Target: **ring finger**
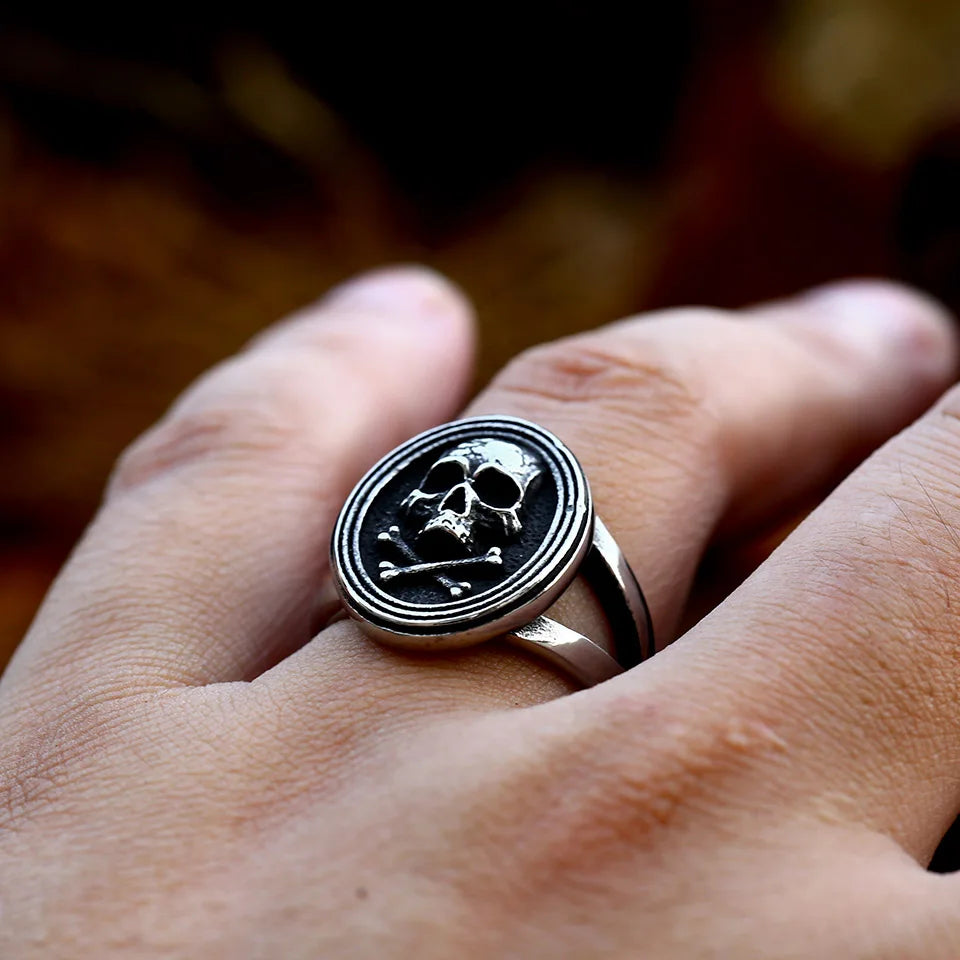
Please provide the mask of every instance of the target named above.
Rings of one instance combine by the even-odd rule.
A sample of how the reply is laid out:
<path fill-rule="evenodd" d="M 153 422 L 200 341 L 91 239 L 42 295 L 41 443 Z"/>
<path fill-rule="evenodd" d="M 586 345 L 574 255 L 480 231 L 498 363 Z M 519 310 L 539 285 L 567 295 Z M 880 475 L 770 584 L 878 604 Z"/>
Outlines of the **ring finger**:
<path fill-rule="evenodd" d="M 940 310 L 923 298 L 887 284 L 859 283 L 825 289 L 795 300 L 769 305 L 739 316 L 697 309 L 636 318 L 529 351 L 510 364 L 472 405 L 469 414 L 512 414 L 532 420 L 556 432 L 576 453 L 591 480 L 598 510 L 630 561 L 646 593 L 660 645 L 673 634 L 702 554 L 718 526 L 755 524 L 805 498 L 922 411 L 948 382 L 953 368 L 952 336 Z M 333 684 L 376 684 L 378 675 L 395 685 L 408 670 L 422 697 L 430 675 L 440 677 L 444 703 L 531 702 L 568 689 L 567 681 L 545 668 L 534 668 L 523 655 L 491 646 L 426 661 L 371 646 L 351 624 L 342 624 L 279 667 L 269 681 L 296 677 L 311 685 L 327 677 Z M 605 630 L 603 614 L 583 594 L 571 590 L 556 612 L 563 621 L 590 636 Z"/>

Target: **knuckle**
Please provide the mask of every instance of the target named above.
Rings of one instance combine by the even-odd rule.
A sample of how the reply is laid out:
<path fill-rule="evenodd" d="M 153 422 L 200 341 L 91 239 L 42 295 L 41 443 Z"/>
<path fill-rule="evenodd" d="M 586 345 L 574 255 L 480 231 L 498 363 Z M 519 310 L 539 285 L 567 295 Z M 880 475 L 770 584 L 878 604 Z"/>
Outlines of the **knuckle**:
<path fill-rule="evenodd" d="M 167 692 L 131 692 L 116 684 L 102 690 L 93 685 L 54 705 L 43 697 L 17 703 L 17 708 L 4 718 L 0 727 L 0 835 L 15 833 L 21 827 L 63 810 L 63 805 L 86 793 L 107 798 L 117 769 L 133 770 L 139 748 L 152 751 L 161 741 L 169 713 Z"/>
<path fill-rule="evenodd" d="M 586 721 L 552 741 L 548 767 L 554 771 L 568 768 L 571 775 L 554 777 L 565 793 L 555 804 L 564 817 L 558 835 L 572 831 L 584 840 L 581 847 L 600 859 L 611 854 L 611 849 L 628 843 L 632 849 L 655 849 L 667 832 L 676 837 L 689 827 L 706 824 L 723 810 L 722 797 L 734 791 L 746 771 L 787 748 L 784 742 L 758 708 L 745 704 L 735 711 L 691 707 L 667 696 L 654 694 L 640 698 L 631 693 L 612 696 L 593 706 Z"/>
<path fill-rule="evenodd" d="M 679 426 L 686 427 L 685 437 L 712 443 L 719 425 L 711 405 L 707 378 L 695 353 L 689 349 L 688 336 L 664 335 L 665 329 L 692 325 L 698 328 L 723 323 L 720 311 L 680 311 L 626 334 L 613 328 L 528 349 L 508 365 L 497 382 L 498 389 L 521 396 L 526 406 L 595 406 L 614 415 L 620 421 L 642 420 L 645 425 L 660 424 L 675 436 Z"/>
<path fill-rule="evenodd" d="M 953 610 L 953 596 L 960 567 L 960 513 L 949 504 L 960 490 L 945 498 L 943 488 L 930 480 L 915 476 L 891 489 L 883 490 L 888 508 L 877 515 L 872 533 L 866 541 L 868 560 L 856 559 L 844 570 L 834 558 L 831 565 L 842 570 L 835 582 L 824 587 L 832 593 L 840 610 L 868 602 L 886 622 L 906 636 L 927 637 L 925 657 L 934 658 L 941 649 L 952 659 L 957 647 L 955 635 L 956 616 Z"/>
<path fill-rule="evenodd" d="M 598 712 L 592 738 L 602 731 L 610 746 L 604 758 L 602 772 L 611 779 L 611 798 L 615 808 L 632 808 L 637 812 L 638 822 L 647 827 L 665 827 L 713 803 L 722 784 L 753 760 L 782 744 L 773 729 L 744 710 L 724 711 L 680 704 L 674 699 L 653 697 L 640 701 L 633 695 L 611 697 Z M 648 737 L 640 757 L 635 732 L 639 729 L 656 732 Z"/>
<path fill-rule="evenodd" d="M 14 834 L 31 812 L 48 800 L 59 788 L 62 778 L 59 774 L 59 765 L 51 760 L 49 745 L 35 738 L 32 742 L 28 741 L 14 744 L 0 760 L 0 836 Z"/>
<path fill-rule="evenodd" d="M 504 378 L 506 387 L 533 393 L 561 403 L 604 403 L 628 397 L 634 399 L 641 393 L 665 406 L 682 410 L 699 402 L 695 387 L 675 358 L 655 349 L 641 352 L 605 343 L 600 338 L 582 337 L 536 347 L 526 351 L 508 366 Z"/>
<path fill-rule="evenodd" d="M 17 729 L 5 731 L 4 748 L 0 756 L 0 835 L 15 833 L 22 824 L 42 811 L 53 807 L 74 775 L 74 768 L 92 759 L 100 748 L 104 729 L 112 720 L 104 710 L 92 709 L 47 716 L 41 711 L 27 711 L 32 715 L 26 720 L 22 719 Z"/>
<path fill-rule="evenodd" d="M 141 486 L 158 476 L 197 462 L 212 458 L 232 460 L 238 463 L 264 460 L 264 455 L 293 450 L 304 443 L 311 414 L 317 415 L 315 377 L 301 376 L 296 363 L 277 354 L 264 353 L 258 356 L 246 355 L 225 362 L 198 382 L 161 421 L 136 440 L 119 458 L 109 484 L 110 495 Z"/>
<path fill-rule="evenodd" d="M 880 461 L 881 469 L 871 475 L 867 490 L 876 502 L 886 501 L 886 509 L 874 508 L 870 513 L 874 519 L 876 552 L 897 582 L 920 576 L 930 584 L 941 583 L 947 595 L 960 572 L 960 447 L 960 393 L 954 392 L 933 413 L 905 435 L 902 442 L 891 448 L 891 457 Z M 928 591 L 931 600 L 935 593 Z"/>

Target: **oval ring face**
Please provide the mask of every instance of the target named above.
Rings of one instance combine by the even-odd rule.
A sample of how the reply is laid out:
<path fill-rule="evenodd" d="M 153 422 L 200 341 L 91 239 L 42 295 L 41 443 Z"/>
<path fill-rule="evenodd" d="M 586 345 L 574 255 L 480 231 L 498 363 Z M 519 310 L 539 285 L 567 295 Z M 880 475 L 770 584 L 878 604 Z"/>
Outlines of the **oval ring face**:
<path fill-rule="evenodd" d="M 453 422 L 423 433 L 395 449 L 371 469 L 347 499 L 335 528 L 331 549 L 332 568 L 337 588 L 350 614 L 376 638 L 405 647 L 440 648 L 471 645 L 514 630 L 539 616 L 568 587 L 589 547 L 593 531 L 593 511 L 588 482 L 575 456 L 552 433 L 534 424 L 511 417 L 480 417 Z"/>

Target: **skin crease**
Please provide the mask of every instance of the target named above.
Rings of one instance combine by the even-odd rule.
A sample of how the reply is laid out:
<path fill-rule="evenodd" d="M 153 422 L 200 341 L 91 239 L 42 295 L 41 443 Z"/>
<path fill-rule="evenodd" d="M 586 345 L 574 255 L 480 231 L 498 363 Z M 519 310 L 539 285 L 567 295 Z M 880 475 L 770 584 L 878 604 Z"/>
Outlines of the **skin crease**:
<path fill-rule="evenodd" d="M 882 282 L 852 282 L 737 314 L 695 308 L 632 319 L 531 351 L 514 360 L 466 412 L 523 415 L 555 431 L 584 462 L 600 512 L 645 585 L 661 647 L 701 613 L 707 615 L 649 663 L 583 692 L 542 664 L 498 644 L 428 659 L 375 646 L 349 621 L 314 630 L 331 612 L 326 550 L 338 506 L 370 462 L 416 431 L 458 415 L 469 378 L 473 338 L 469 305 L 447 282 L 422 268 L 396 268 L 361 277 L 269 332 L 199 382 L 119 461 L 102 508 L 64 569 L 0 684 L 0 956 L 14 958 L 612 958 L 844 958 L 954 960 L 960 955 L 960 886 L 922 868 L 960 806 L 959 606 L 952 601 L 960 561 L 960 394 L 952 390 L 958 346 L 943 310 L 918 294 Z M 880 445 L 729 597 L 723 590 L 761 535 L 796 514 Z M 602 611 L 579 589 L 560 601 L 554 614 L 587 633 L 603 629 Z M 707 549 L 714 583 L 694 578 Z"/>

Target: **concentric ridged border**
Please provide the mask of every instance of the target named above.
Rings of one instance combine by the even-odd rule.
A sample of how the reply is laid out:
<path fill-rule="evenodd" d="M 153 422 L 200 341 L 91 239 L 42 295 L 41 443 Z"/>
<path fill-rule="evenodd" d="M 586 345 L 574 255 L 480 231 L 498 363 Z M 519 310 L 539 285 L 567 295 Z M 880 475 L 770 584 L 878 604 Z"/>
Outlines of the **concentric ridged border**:
<path fill-rule="evenodd" d="M 331 561 L 337 587 L 349 612 L 373 634 L 411 646 L 468 645 L 512 630 L 540 615 L 567 586 L 589 546 L 592 534 L 593 512 L 588 482 L 580 465 L 570 450 L 550 432 L 530 422 L 510 417 L 477 417 L 449 423 L 418 435 L 388 454 L 364 476 L 347 500 L 338 518 L 331 545 Z M 414 460 L 433 450 L 441 451 L 466 440 L 489 436 L 533 448 L 541 457 L 557 489 L 557 508 L 544 542 L 526 562 L 506 580 L 477 594 L 439 604 L 416 604 L 397 600 L 379 587 L 365 570 L 360 557 L 360 534 L 366 514 L 385 484 Z"/>

